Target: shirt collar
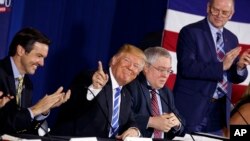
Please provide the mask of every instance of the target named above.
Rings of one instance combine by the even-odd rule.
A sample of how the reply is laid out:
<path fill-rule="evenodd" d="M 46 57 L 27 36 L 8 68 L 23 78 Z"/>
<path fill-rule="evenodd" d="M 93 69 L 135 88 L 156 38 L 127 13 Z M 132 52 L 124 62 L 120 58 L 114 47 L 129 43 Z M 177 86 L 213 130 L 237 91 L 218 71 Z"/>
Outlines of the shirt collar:
<path fill-rule="evenodd" d="M 147 86 L 149 87 L 149 91 L 155 90 L 158 94 L 159 90 L 157 89 L 153 89 L 148 81 L 147 82 Z"/>
<path fill-rule="evenodd" d="M 112 88 L 113 90 L 117 88 L 118 87 L 120 87 L 121 90 L 122 86 L 119 86 L 119 85 L 115 78 L 114 77 L 113 73 L 112 72 L 111 67 L 109 67 L 109 71 L 111 79 Z"/>
<path fill-rule="evenodd" d="M 208 19 L 207 17 L 208 24 L 210 28 L 212 34 L 215 35 L 216 35 L 216 33 L 220 30 L 222 34 L 223 32 L 223 28 L 219 29 L 213 26 L 209 20 Z"/>
<path fill-rule="evenodd" d="M 211 31 L 214 42 L 215 45 L 216 43 L 217 33 L 220 29 L 221 33 L 223 33 L 223 28 L 219 29 L 213 26 L 209 20 L 207 18 L 207 20 L 210 30 Z"/>
<path fill-rule="evenodd" d="M 15 79 L 20 77 L 21 75 L 22 77 L 25 76 L 20 74 L 20 73 L 17 68 L 16 63 L 15 65 L 14 61 L 12 57 L 10 57 L 11 64 L 14 76 Z"/>

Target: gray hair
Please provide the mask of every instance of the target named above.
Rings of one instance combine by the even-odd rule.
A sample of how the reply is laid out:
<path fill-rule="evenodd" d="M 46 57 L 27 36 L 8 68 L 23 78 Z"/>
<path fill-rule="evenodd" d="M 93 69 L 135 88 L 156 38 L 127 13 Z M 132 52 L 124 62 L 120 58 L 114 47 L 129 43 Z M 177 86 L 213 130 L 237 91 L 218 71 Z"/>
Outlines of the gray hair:
<path fill-rule="evenodd" d="M 157 46 L 155 47 L 150 47 L 144 50 L 144 53 L 147 59 L 147 63 L 152 64 L 160 57 L 164 57 L 169 58 L 171 59 L 171 55 L 170 54 L 166 49 L 162 47 Z"/>

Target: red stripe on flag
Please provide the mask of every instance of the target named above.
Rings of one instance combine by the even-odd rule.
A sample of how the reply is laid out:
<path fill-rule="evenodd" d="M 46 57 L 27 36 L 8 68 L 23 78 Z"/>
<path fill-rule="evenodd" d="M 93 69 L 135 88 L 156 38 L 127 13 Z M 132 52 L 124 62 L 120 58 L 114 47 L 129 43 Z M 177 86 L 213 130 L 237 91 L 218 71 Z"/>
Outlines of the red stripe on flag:
<path fill-rule="evenodd" d="M 163 39 L 162 46 L 168 50 L 171 51 L 176 52 L 176 46 L 178 37 L 178 33 L 164 30 L 163 35 Z"/>
<path fill-rule="evenodd" d="M 247 86 L 243 85 L 239 85 L 233 84 L 232 91 L 232 96 L 231 100 L 232 98 L 232 103 L 234 103 L 234 104 L 238 102 L 238 101 L 245 92 L 247 88 Z"/>
<path fill-rule="evenodd" d="M 176 74 L 172 74 L 170 75 L 169 76 L 169 77 L 166 83 L 167 86 L 170 90 L 174 90 L 173 89 L 175 82 L 176 78 Z"/>

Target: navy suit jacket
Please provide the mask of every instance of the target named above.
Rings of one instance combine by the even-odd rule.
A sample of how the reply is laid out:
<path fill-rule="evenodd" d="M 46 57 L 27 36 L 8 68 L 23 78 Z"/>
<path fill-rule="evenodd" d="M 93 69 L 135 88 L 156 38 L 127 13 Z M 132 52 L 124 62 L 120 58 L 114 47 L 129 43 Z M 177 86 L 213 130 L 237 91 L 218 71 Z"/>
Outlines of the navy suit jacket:
<path fill-rule="evenodd" d="M 31 106 L 32 102 L 32 94 L 33 86 L 31 81 L 27 75 L 25 75 L 24 80 L 24 88 L 22 92 L 21 103 L 21 108 L 17 106 L 15 98 L 8 102 L 4 107 L 0 109 L 0 134 L 9 133 L 7 134 L 26 133 L 30 133 L 37 134 L 37 129 L 41 123 L 42 121 L 39 122 L 35 120 L 32 121 L 31 115 L 30 114 L 27 108 Z M 0 91 L 2 91 L 5 95 L 9 94 L 15 97 L 16 93 L 15 81 L 11 65 L 10 58 L 9 56 L 0 61 Z"/>
<path fill-rule="evenodd" d="M 71 87 L 72 93 L 71 97 L 68 102 L 63 105 L 61 110 L 58 116 L 57 122 L 51 134 L 59 135 L 78 136 L 89 137 L 93 136 L 105 138 L 108 138 L 109 133 L 111 125 L 112 113 L 113 102 L 112 97 L 112 89 L 111 80 L 109 80 L 96 97 L 92 101 L 88 101 L 86 97 L 87 91 L 86 87 L 87 87 L 91 84 L 92 72 L 91 74 L 84 72 L 77 76 L 73 83 Z M 119 121 L 119 135 L 130 127 L 137 127 L 131 108 L 131 97 L 125 87 L 123 87 L 121 93 L 121 99 Z"/>
<path fill-rule="evenodd" d="M 217 56 L 213 39 L 208 23 L 206 18 L 193 24 L 191 24 L 186 26 L 180 31 L 178 39 L 177 48 L 177 58 L 178 62 L 177 67 L 177 74 L 176 81 L 173 92 L 174 92 L 176 105 L 179 111 L 184 117 L 186 121 L 187 127 L 189 131 L 193 131 L 194 127 L 200 123 L 204 117 L 209 106 L 209 103 L 215 91 L 218 82 L 223 79 L 223 64 L 217 60 Z M 247 76 L 247 70 L 245 71 L 243 76 L 237 75 L 237 69 L 236 62 L 238 61 L 238 57 L 233 63 L 229 70 L 226 71 L 227 76 L 229 83 L 227 96 L 231 100 L 232 87 L 232 83 L 239 83 L 245 80 Z M 223 32 L 224 45 L 225 45 L 224 49 L 226 53 L 237 46 L 238 46 L 238 40 L 236 36 L 231 32 L 224 27 Z M 230 101 L 226 99 L 226 115 L 225 120 L 228 126 L 230 114 Z"/>
<path fill-rule="evenodd" d="M 142 135 L 142 136 L 147 137 L 152 137 L 152 136 L 154 129 L 152 128 L 147 128 L 147 126 L 150 116 L 154 116 L 152 114 L 151 101 L 149 89 L 150 89 L 147 83 L 145 76 L 141 73 L 136 79 L 127 85 L 132 97 L 132 108 L 135 114 L 135 118 Z M 165 113 L 175 113 L 177 117 L 182 122 L 180 123 L 185 124 L 184 120 L 181 118 L 179 113 L 175 106 L 174 101 L 173 93 L 166 87 L 162 87 L 164 88 L 158 89 L 161 101 L 162 112 Z M 164 138 L 168 139 L 172 139 L 175 135 L 180 136 L 184 135 L 184 129 L 185 125 L 182 125 L 180 130 L 176 131 L 175 129 L 171 129 L 169 132 L 164 134 Z"/>

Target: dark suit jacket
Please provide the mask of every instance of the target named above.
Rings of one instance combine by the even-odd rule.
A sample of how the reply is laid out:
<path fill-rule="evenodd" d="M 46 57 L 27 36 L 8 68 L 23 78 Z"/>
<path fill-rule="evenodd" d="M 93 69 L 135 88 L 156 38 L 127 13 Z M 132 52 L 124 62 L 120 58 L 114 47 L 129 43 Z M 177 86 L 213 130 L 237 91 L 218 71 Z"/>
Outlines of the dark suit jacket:
<path fill-rule="evenodd" d="M 149 122 L 149 117 L 152 116 L 151 101 L 149 89 L 145 76 L 141 73 L 136 79 L 127 85 L 128 88 L 132 96 L 132 108 L 135 114 L 135 118 L 142 135 L 142 136 L 147 137 L 152 137 L 152 136 L 154 129 L 152 128 L 147 128 L 148 120 Z M 175 107 L 173 93 L 166 87 L 162 87 L 164 88 L 159 89 L 159 93 L 161 100 L 162 112 L 165 113 L 171 113 L 171 112 L 176 114 L 177 118 L 180 118 L 181 122 L 184 124 L 184 120 L 179 116 L 179 113 Z M 172 129 L 167 133 L 164 134 L 164 138 L 171 139 L 175 136 L 179 136 L 184 135 L 184 127 L 185 125 L 182 125 L 182 128 L 178 131 Z"/>
<path fill-rule="evenodd" d="M 77 76 L 71 88 L 72 94 L 70 100 L 62 106 L 61 110 L 58 115 L 57 123 L 56 123 L 54 128 L 51 133 L 57 135 L 78 136 L 82 136 L 87 137 L 94 136 L 98 137 L 107 138 L 109 134 L 110 127 L 112 115 L 112 104 L 113 106 L 112 97 L 112 87 L 110 79 L 100 92 L 91 102 L 86 99 L 87 88 L 91 83 L 92 74 L 88 74 L 84 73 L 84 72 Z M 127 88 L 123 88 L 121 94 L 121 102 L 119 120 L 119 134 L 123 133 L 126 130 L 130 127 L 136 127 L 135 121 L 133 115 L 131 108 L 131 98 L 126 89 Z"/>
<path fill-rule="evenodd" d="M 196 23 L 194 23 L 184 27 L 179 34 L 177 46 L 177 58 L 178 62 L 177 67 L 177 73 L 176 82 L 174 87 L 175 101 L 177 108 L 184 117 L 186 121 L 187 127 L 189 131 L 193 131 L 194 127 L 198 125 L 203 119 L 210 104 L 209 103 L 215 91 L 218 82 L 223 79 L 223 64 L 217 60 L 217 55 L 215 50 L 215 46 L 211 32 L 206 18 Z M 247 71 L 245 71 L 244 76 L 239 76 L 237 73 L 237 68 L 236 64 L 237 58 L 234 62 L 230 69 L 226 71 L 229 82 L 228 93 L 227 95 L 229 99 L 231 99 L 232 83 L 239 83 L 243 81 L 247 76 Z M 231 32 L 224 27 L 223 36 L 225 48 L 225 52 L 227 52 L 234 48 L 238 45 L 238 40 L 236 36 Z M 225 120 L 228 125 L 230 113 L 230 101 L 226 99 L 226 115 Z"/>
<path fill-rule="evenodd" d="M 24 80 L 24 88 L 22 92 L 21 103 L 21 109 L 17 106 L 15 98 L 8 103 L 1 109 L 0 114 L 0 134 L 6 133 L 10 134 L 21 133 L 32 133 L 37 134 L 37 128 L 41 122 L 40 122 L 33 120 L 33 123 L 29 112 L 27 108 L 31 106 L 32 102 L 32 92 L 33 88 L 31 80 L 29 79 L 27 75 L 25 75 Z M 0 91 L 3 91 L 4 95 L 11 94 L 9 95 L 15 96 L 16 94 L 15 80 L 14 77 L 11 65 L 10 59 L 11 58 L 7 57 L 0 61 Z"/>

